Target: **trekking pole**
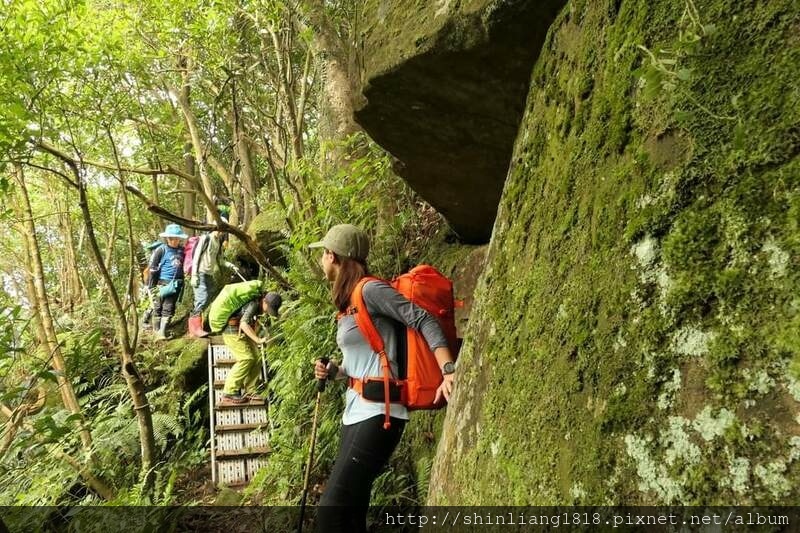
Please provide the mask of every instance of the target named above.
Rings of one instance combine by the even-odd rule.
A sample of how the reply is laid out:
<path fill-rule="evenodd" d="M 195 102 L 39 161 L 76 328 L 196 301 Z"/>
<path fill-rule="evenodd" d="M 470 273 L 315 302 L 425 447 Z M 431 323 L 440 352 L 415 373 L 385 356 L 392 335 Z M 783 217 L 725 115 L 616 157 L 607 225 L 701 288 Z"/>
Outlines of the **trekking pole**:
<path fill-rule="evenodd" d="M 233 270 L 238 277 L 244 282 L 245 281 L 247 281 L 241 273 L 239 269 L 235 267 L 234 266 Z"/>
<path fill-rule="evenodd" d="M 305 470 L 303 491 L 300 504 L 300 512 L 298 524 L 298 533 L 302 533 L 302 528 L 310 474 L 311 466 L 313 462 L 316 436 L 318 417 L 321 395 L 325 388 L 326 384 L 326 379 L 318 379 L 316 387 L 317 391 L 312 426 L 311 442 L 310 446 L 309 455 Z M 326 357 L 322 357 L 321 362 L 326 366 L 330 360 Z"/>

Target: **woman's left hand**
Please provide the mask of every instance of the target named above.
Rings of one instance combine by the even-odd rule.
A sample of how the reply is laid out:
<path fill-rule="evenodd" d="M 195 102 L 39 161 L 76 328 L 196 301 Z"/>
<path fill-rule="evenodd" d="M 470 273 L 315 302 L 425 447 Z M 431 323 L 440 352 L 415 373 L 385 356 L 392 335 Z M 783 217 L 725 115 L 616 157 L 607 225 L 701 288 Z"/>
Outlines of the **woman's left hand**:
<path fill-rule="evenodd" d="M 454 378 L 455 374 L 448 374 L 443 376 L 443 380 L 438 388 L 434 399 L 434 403 L 439 402 L 442 397 L 448 402 L 452 393 L 454 382 Z"/>

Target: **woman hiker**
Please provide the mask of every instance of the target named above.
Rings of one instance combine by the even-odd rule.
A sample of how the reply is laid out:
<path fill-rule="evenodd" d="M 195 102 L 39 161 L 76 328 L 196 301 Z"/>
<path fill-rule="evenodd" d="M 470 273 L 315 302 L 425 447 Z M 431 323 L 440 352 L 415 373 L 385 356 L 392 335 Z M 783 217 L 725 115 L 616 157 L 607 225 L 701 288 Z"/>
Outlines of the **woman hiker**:
<path fill-rule="evenodd" d="M 148 291 L 150 293 L 153 311 L 152 318 L 153 329 L 156 339 L 166 339 L 166 329 L 175 311 L 176 304 L 183 288 L 183 266 L 184 254 L 183 243 L 188 237 L 178 224 L 168 224 L 159 236 L 165 239 L 166 243 L 155 248 L 151 256 L 149 266 Z"/>
<path fill-rule="evenodd" d="M 340 449 L 317 510 L 317 531 L 366 531 L 366 519 L 372 485 L 398 444 L 409 416 L 407 409 L 400 403 L 390 404 L 390 429 L 384 429 L 384 403 L 364 400 L 354 389 L 348 388 L 345 398 Z M 311 244 L 311 248 L 322 248 L 321 265 L 326 277 L 332 284 L 333 303 L 340 313 L 337 329 L 337 343 L 343 354 L 342 364 L 315 362 L 316 379 L 343 379 L 347 377 L 363 379 L 382 375 L 380 359 L 358 328 L 352 314 L 347 314 L 352 291 L 361 278 L 369 275 L 366 260 L 369 249 L 369 241 L 365 233 L 354 225 L 344 224 L 332 227 L 321 241 Z M 385 281 L 371 280 L 363 286 L 363 299 L 377 329 L 384 341 L 393 379 L 398 377 L 397 354 L 397 323 L 420 330 L 442 369 L 446 369 L 443 381 L 436 393 L 438 399 L 442 395 L 448 400 L 453 389 L 452 356 L 445 337 L 436 319 L 400 294 Z"/>
<path fill-rule="evenodd" d="M 228 404 L 263 403 L 263 398 L 256 392 L 259 383 L 260 369 L 258 351 L 255 345 L 263 345 L 268 341 L 267 337 L 259 337 L 254 328 L 257 318 L 265 312 L 274 317 L 278 317 L 280 307 L 282 303 L 282 297 L 274 291 L 257 296 L 245 304 L 232 314 L 228 320 L 228 324 L 223 331 L 223 341 L 233 354 L 236 361 L 225 381 L 221 403 Z"/>

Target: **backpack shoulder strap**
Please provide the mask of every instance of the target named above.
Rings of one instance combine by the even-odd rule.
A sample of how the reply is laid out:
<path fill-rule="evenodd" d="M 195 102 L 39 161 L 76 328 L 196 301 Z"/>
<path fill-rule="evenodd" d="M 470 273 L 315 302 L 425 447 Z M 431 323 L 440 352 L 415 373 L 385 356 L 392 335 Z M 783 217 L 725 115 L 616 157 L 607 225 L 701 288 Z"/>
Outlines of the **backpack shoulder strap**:
<path fill-rule="evenodd" d="M 357 326 L 375 352 L 380 354 L 385 349 L 384 342 L 380 334 L 377 330 L 369 313 L 363 297 L 363 287 L 367 282 L 379 279 L 372 277 L 364 277 L 358 282 L 353 291 L 350 298 L 351 310 Z"/>
<path fill-rule="evenodd" d="M 210 234 L 205 234 L 201 236 L 195 242 L 194 247 L 192 250 L 192 273 L 197 276 L 198 273 L 199 265 L 201 258 L 207 247 L 210 239 Z"/>
<path fill-rule="evenodd" d="M 158 267 L 159 272 L 163 267 L 166 261 L 167 257 L 167 245 L 162 243 L 156 250 L 155 253 L 160 256 Z"/>
<path fill-rule="evenodd" d="M 380 359 L 383 374 L 384 392 L 384 429 L 390 429 L 390 394 L 389 387 L 391 370 L 383 339 L 375 327 L 363 297 L 363 287 L 367 282 L 380 279 L 373 277 L 364 277 L 358 282 L 351 295 L 350 303 L 352 312 L 357 326 Z M 363 383 L 353 388 L 363 390 Z M 355 385 L 356 380 L 351 380 Z"/>
<path fill-rule="evenodd" d="M 195 252 L 199 256 L 206 252 L 209 246 L 211 239 L 211 233 L 206 233 L 199 237 L 195 244 L 195 248 L 193 251 L 193 255 Z"/>

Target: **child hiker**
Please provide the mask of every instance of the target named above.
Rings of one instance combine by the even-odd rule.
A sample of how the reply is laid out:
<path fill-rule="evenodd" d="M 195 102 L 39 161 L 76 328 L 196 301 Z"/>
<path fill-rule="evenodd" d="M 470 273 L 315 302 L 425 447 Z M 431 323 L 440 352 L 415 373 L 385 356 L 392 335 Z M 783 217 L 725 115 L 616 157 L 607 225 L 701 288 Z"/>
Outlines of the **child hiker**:
<path fill-rule="evenodd" d="M 148 286 L 148 292 L 150 293 L 153 311 L 152 322 L 156 339 L 165 339 L 167 326 L 175 312 L 175 307 L 183 288 L 183 272 L 182 268 L 184 257 L 183 243 L 188 237 L 178 224 L 168 224 L 159 236 L 166 240 L 166 244 L 161 245 L 154 249 L 150 259 Z"/>

